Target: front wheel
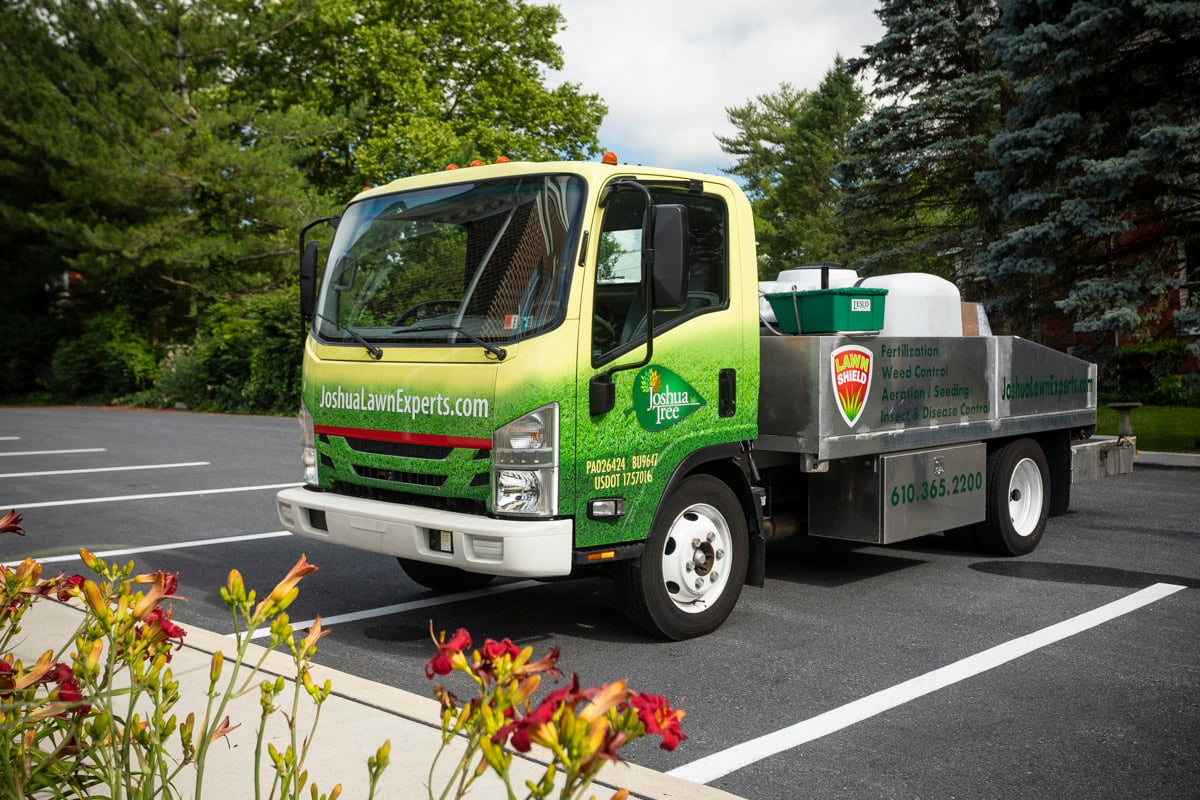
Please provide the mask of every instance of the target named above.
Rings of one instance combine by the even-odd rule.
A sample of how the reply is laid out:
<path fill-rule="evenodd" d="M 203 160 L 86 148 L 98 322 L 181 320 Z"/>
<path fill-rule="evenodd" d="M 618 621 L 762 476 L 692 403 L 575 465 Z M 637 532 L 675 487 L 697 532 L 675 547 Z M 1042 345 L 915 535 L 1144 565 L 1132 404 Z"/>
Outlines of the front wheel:
<path fill-rule="evenodd" d="M 408 577 L 420 585 L 437 592 L 448 592 L 465 591 L 482 588 L 492 582 L 494 576 L 486 574 L 470 572 L 456 567 L 429 563 L 403 558 L 398 558 L 401 567 Z"/>
<path fill-rule="evenodd" d="M 1050 508 L 1050 484 L 1048 463 L 1042 448 L 1033 439 L 1018 439 L 996 450 L 988 455 L 986 500 L 987 518 L 975 528 L 975 538 L 983 548 L 998 555 L 1013 556 L 1028 554 L 1036 548 L 1044 532 Z"/>
<path fill-rule="evenodd" d="M 618 564 L 616 583 L 624 610 L 630 619 L 652 633 L 675 641 L 707 634 L 720 626 L 733 610 L 744 584 L 748 560 L 748 530 L 742 508 L 732 490 L 723 482 L 706 474 L 685 478 L 665 500 L 640 558 Z"/>

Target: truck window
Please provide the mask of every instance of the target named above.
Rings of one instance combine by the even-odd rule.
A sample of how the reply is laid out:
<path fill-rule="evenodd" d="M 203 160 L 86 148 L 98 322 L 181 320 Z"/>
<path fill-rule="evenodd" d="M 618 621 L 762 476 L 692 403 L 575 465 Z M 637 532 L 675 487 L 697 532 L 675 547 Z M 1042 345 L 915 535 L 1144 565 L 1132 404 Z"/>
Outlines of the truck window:
<path fill-rule="evenodd" d="M 358 346 L 359 339 L 390 346 L 457 344 L 473 345 L 474 339 L 505 344 L 552 329 L 564 318 L 586 186 L 576 175 L 549 174 L 460 183 L 377 196 L 350 205 L 337 228 L 319 298 L 314 331 L 321 342 Z"/>
<path fill-rule="evenodd" d="M 592 352 L 594 366 L 598 366 L 644 342 L 646 337 L 645 301 L 641 284 L 642 213 L 645 207 L 644 195 L 634 191 L 619 191 L 612 195 L 605 209 L 598 248 L 594 292 Z M 672 190 L 656 190 L 651 186 L 654 203 L 675 203 L 687 206 L 690 244 L 689 290 L 687 304 L 683 309 L 654 312 L 655 335 L 698 315 L 727 307 L 729 279 L 726 206 L 719 197 Z"/>

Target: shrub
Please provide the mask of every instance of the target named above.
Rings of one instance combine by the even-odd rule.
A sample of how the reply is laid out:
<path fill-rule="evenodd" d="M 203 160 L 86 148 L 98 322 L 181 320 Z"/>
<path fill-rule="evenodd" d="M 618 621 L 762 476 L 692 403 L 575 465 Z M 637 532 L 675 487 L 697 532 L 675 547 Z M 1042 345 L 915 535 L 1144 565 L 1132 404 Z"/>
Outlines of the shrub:
<path fill-rule="evenodd" d="M 1187 345 L 1178 339 L 1123 346 L 1114 353 L 1113 362 L 1117 378 L 1119 399 L 1134 400 L 1153 405 L 1182 405 L 1195 400 L 1186 389 L 1181 369 L 1188 354 Z"/>
<path fill-rule="evenodd" d="M 216 303 L 209 308 L 193 344 L 172 349 L 161 366 L 161 376 L 155 388 L 166 406 L 180 402 L 194 409 L 208 411 L 294 414 L 299 403 L 301 348 L 300 317 L 294 288 L 284 288 L 261 294 L 249 295 Z"/>
<path fill-rule="evenodd" d="M 0 315 L 0 340 L 4 343 L 0 350 L 0 371 L 5 377 L 0 393 L 0 400 L 7 401 L 26 400 L 49 385 L 52 376 L 48 354 L 53 353 L 59 343 L 70 331 L 70 326 L 60 318 L 34 314 L 24 314 L 17 310 Z"/>
<path fill-rule="evenodd" d="M 70 399 L 96 399 L 107 400 L 149 387 L 158 376 L 156 349 L 136 330 L 127 313 L 119 309 L 93 316 L 86 322 L 80 336 L 61 339 L 52 356 L 48 388 L 57 395 Z"/>

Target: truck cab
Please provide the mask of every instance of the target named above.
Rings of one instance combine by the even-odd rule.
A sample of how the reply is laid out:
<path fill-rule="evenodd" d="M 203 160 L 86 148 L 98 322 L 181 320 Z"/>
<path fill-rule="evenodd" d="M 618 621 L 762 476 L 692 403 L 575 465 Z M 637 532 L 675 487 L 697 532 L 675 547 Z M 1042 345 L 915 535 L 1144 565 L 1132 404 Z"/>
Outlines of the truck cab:
<path fill-rule="evenodd" d="M 758 305 L 752 217 L 744 194 L 728 179 L 675 171 L 570 162 L 486 165 L 403 179 L 360 193 L 339 217 L 318 282 L 312 243 L 302 279 L 314 288 L 304 310 L 311 323 L 305 343 L 301 419 L 304 431 L 305 486 L 278 494 L 280 520 L 296 534 L 397 557 L 410 578 L 437 590 L 478 587 L 496 576 L 558 577 L 602 567 L 630 573 L 663 511 L 662 499 L 705 470 L 719 473 L 720 498 L 690 503 L 674 514 L 693 530 L 656 583 L 659 607 L 633 613 L 676 617 L 683 627 L 669 635 L 694 635 L 710 628 L 714 604 L 724 619 L 737 598 L 747 568 L 749 495 L 739 499 L 729 484 L 746 484 L 732 462 L 757 435 Z"/>

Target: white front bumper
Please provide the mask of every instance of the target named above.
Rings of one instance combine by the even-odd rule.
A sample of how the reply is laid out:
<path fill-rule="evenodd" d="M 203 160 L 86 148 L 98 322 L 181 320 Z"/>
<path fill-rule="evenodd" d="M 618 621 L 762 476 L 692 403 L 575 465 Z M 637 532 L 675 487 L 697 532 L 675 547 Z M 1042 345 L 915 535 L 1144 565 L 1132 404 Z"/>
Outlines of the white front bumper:
<path fill-rule="evenodd" d="M 545 520 L 507 520 L 350 497 L 290 487 L 277 493 L 277 509 L 282 525 L 293 534 L 368 551 L 489 574 L 525 577 L 567 576 L 572 571 L 573 521 L 569 519 Z M 430 547 L 431 530 L 440 545 L 444 532 L 450 535 L 452 553 Z M 314 527 L 310 514 L 313 510 L 325 513 L 325 529 Z"/>

